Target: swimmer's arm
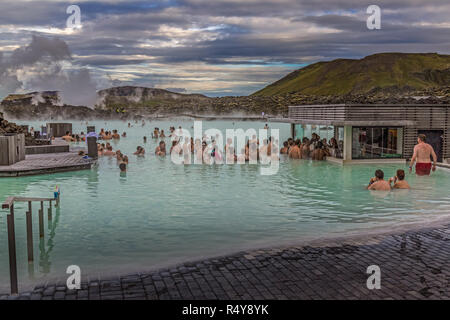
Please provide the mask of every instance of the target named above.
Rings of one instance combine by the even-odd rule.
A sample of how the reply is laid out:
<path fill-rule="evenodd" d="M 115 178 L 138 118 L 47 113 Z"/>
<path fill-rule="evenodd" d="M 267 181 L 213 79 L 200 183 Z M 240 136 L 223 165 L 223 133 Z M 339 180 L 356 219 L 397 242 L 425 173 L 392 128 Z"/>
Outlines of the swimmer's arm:
<path fill-rule="evenodd" d="M 410 173 L 412 170 L 412 165 L 413 167 L 415 160 L 416 162 L 417 154 L 417 147 L 418 146 L 414 147 L 414 151 L 413 156 L 411 159 L 410 165 L 409 168 Z"/>
<path fill-rule="evenodd" d="M 433 148 L 431 146 L 431 152 L 432 150 L 431 154 L 433 159 L 433 171 L 436 167 L 437 159 L 437 156 Z"/>

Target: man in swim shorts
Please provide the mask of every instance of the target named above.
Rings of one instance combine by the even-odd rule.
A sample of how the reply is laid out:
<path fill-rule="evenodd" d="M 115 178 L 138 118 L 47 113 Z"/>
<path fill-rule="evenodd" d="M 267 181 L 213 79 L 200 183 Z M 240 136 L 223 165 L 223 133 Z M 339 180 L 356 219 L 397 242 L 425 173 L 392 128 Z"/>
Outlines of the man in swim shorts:
<path fill-rule="evenodd" d="M 414 148 L 414 152 L 410 163 L 409 170 L 410 174 L 415 161 L 416 163 L 416 174 L 420 176 L 429 175 L 431 171 L 435 171 L 436 169 L 437 156 L 433 149 L 433 147 L 425 142 L 427 137 L 423 134 L 419 134 L 418 139 L 417 138 L 418 144 Z M 431 163 L 431 156 L 433 159 L 433 166 Z"/>

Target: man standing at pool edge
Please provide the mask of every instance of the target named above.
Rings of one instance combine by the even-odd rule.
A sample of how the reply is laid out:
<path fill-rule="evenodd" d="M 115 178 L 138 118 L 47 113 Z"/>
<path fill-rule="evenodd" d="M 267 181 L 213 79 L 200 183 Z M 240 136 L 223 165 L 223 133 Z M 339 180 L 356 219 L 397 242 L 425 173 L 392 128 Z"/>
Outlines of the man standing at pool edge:
<path fill-rule="evenodd" d="M 414 148 L 414 153 L 410 163 L 409 170 L 410 174 L 412 171 L 412 167 L 416 161 L 416 174 L 420 176 L 425 175 L 429 175 L 431 170 L 435 171 L 436 167 L 437 157 L 433 147 L 425 142 L 426 138 L 425 134 L 418 134 L 418 144 Z M 431 156 L 433 159 L 433 167 L 431 164 Z"/>

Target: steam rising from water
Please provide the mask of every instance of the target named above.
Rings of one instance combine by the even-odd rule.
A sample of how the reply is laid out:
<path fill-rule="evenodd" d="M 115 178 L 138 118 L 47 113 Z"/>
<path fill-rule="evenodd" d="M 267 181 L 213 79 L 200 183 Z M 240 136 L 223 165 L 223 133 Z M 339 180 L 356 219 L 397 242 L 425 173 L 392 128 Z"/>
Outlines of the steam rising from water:
<path fill-rule="evenodd" d="M 30 43 L 13 51 L 8 57 L 0 51 L 0 97 L 3 98 L 7 95 L 13 93 L 22 93 L 32 91 L 60 91 L 60 98 L 62 103 L 73 105 L 82 105 L 93 106 L 96 101 L 96 90 L 97 84 L 92 78 L 88 69 L 84 68 L 79 68 L 72 63 L 72 59 L 70 51 L 66 43 L 62 40 L 55 38 L 48 38 L 34 35 Z M 39 97 L 35 98 L 34 103 L 40 102 Z"/>

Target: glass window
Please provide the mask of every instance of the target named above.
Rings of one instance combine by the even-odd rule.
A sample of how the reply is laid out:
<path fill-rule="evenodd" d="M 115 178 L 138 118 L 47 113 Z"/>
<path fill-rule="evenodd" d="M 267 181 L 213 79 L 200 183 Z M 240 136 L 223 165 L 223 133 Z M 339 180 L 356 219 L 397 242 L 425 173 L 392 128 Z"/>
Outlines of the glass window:
<path fill-rule="evenodd" d="M 401 158 L 402 156 L 403 128 L 373 127 L 353 127 L 352 132 L 352 158 L 355 159 L 391 158 Z"/>

